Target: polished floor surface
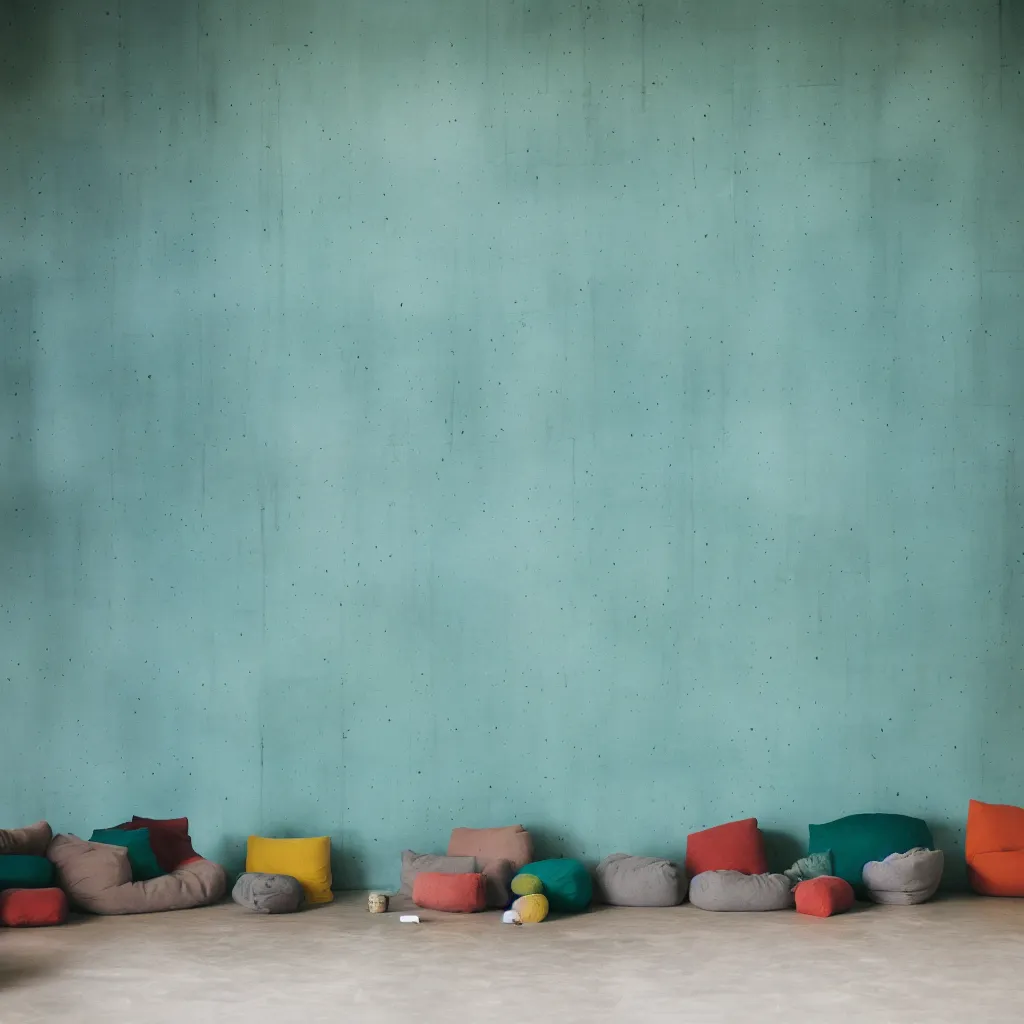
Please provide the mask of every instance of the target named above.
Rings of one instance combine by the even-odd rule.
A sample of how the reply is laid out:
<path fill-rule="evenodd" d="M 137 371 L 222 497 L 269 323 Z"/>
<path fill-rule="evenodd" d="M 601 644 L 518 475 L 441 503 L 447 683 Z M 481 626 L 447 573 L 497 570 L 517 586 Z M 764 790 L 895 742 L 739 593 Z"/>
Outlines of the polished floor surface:
<path fill-rule="evenodd" d="M 3 1024 L 48 1021 L 88 1024 L 113 1020 L 180 1024 L 290 1022 L 487 1022 L 706 1021 L 741 1022 L 951 1022 L 977 1024 L 1021 1020 L 1024 1013 L 1024 901 L 956 897 L 915 908 L 862 907 L 842 918 L 818 921 L 787 912 L 737 915 L 704 913 L 689 906 L 667 910 L 604 909 L 528 927 L 502 926 L 499 915 L 450 916 L 423 912 L 421 925 L 400 925 L 397 913 L 369 916 L 364 898 L 346 894 L 333 905 L 288 917 L 258 917 L 229 904 L 201 910 L 130 918 L 79 919 L 65 927 L 32 931 L 0 929 L 0 1020 Z"/>

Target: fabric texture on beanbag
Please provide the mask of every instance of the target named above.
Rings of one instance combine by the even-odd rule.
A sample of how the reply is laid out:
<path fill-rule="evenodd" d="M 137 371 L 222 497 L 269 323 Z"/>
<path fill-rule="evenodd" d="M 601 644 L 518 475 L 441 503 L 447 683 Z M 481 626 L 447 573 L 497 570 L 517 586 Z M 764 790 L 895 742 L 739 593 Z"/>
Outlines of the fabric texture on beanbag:
<path fill-rule="evenodd" d="M 58 925 L 67 921 L 68 907 L 67 898 L 61 889 L 53 887 L 40 889 L 8 889 L 0 892 L 0 923 L 8 927 L 36 927 Z"/>
<path fill-rule="evenodd" d="M 482 873 L 451 874 L 427 872 L 421 872 L 415 876 L 413 887 L 413 902 L 422 908 L 455 913 L 471 913 L 486 910 L 486 881 Z"/>
<path fill-rule="evenodd" d="M 0 855 L 20 855 L 45 857 L 47 849 L 52 838 L 52 831 L 50 825 L 45 821 L 40 821 L 32 825 L 17 829 L 11 830 L 0 829 Z"/>
<path fill-rule="evenodd" d="M 788 869 L 784 873 L 791 881 L 795 885 L 800 882 L 814 878 L 833 874 L 833 867 L 831 850 L 826 852 L 811 854 L 798 860 Z"/>
<path fill-rule="evenodd" d="M 402 861 L 400 893 L 407 896 L 412 896 L 414 882 L 416 875 L 422 872 L 456 874 L 477 873 L 477 858 L 469 856 L 451 856 L 428 854 L 420 854 L 406 849 L 402 854 Z"/>
<path fill-rule="evenodd" d="M 73 905 L 92 913 L 104 915 L 136 914 L 185 909 L 211 904 L 222 898 L 226 890 L 226 874 L 223 867 L 202 857 L 169 873 L 146 881 L 133 882 L 127 849 L 123 846 L 86 842 L 72 835 L 57 835 L 50 844 L 48 856 L 56 868 L 59 882 Z"/>
<path fill-rule="evenodd" d="M 971 799 L 968 814 L 965 850 L 970 886 L 976 893 L 989 896 L 1024 897 L 1024 808 L 1011 805 L 991 804 Z"/>
<path fill-rule="evenodd" d="M 144 881 L 167 874 L 160 865 L 150 844 L 150 834 L 148 829 L 144 828 L 132 831 L 126 831 L 119 828 L 95 830 L 88 841 L 126 847 L 128 856 L 133 881 Z"/>
<path fill-rule="evenodd" d="M 810 840 L 809 851 L 813 853 L 832 850 L 834 876 L 843 878 L 857 890 L 863 891 L 863 866 L 870 861 L 879 861 L 893 853 L 901 853 L 916 848 L 932 848 L 934 844 L 930 830 L 923 820 L 898 814 L 857 814 L 826 823 L 809 827 Z"/>
<path fill-rule="evenodd" d="M 617 906 L 648 907 L 667 907 L 679 905 L 686 896 L 687 883 L 685 874 L 677 864 L 665 859 L 632 856 L 624 853 L 616 853 L 607 857 L 597 866 L 596 875 L 599 893 L 607 904 Z"/>
<path fill-rule="evenodd" d="M 821 876 L 798 884 L 794 891 L 795 904 L 797 912 L 806 915 L 818 917 L 828 917 L 846 912 L 852 908 L 855 902 L 855 894 L 852 886 L 844 879 L 833 876 Z"/>
<path fill-rule="evenodd" d="M 308 903 L 313 905 L 333 902 L 330 837 L 274 839 L 255 836 L 250 836 L 248 840 L 246 867 L 247 873 L 282 874 L 296 878 L 302 886 Z"/>
<path fill-rule="evenodd" d="M 862 879 L 870 899 L 875 903 L 893 905 L 914 905 L 926 902 L 934 896 L 941 881 L 944 864 L 944 854 L 937 850 L 914 849 L 905 853 L 892 854 L 881 861 L 868 862 L 863 868 Z"/>
<path fill-rule="evenodd" d="M 540 923 L 546 919 L 549 913 L 549 902 L 543 894 L 535 893 L 521 896 L 513 902 L 511 909 L 518 914 L 521 923 L 526 924 Z"/>
<path fill-rule="evenodd" d="M 593 894 L 593 885 L 591 877 L 585 866 L 578 861 L 566 857 L 535 862 L 524 866 L 520 873 L 533 875 L 541 881 L 551 912 L 562 913 L 576 913 L 585 910 L 590 904 Z"/>
<path fill-rule="evenodd" d="M 488 905 L 492 907 L 505 907 L 510 899 L 509 886 L 512 878 L 533 858 L 533 847 L 531 835 L 521 824 L 503 827 L 482 829 L 456 828 L 452 831 L 447 852 L 449 856 L 471 856 L 476 859 L 477 870 L 485 875 L 487 882 L 487 893 Z"/>
<path fill-rule="evenodd" d="M 523 896 L 543 893 L 543 883 L 535 875 L 523 873 L 519 873 L 513 879 L 510 886 L 512 893 L 517 896 Z"/>
<path fill-rule="evenodd" d="M 0 890 L 11 888 L 38 889 L 52 887 L 54 882 L 54 868 L 45 856 L 12 854 L 0 856 Z"/>
<path fill-rule="evenodd" d="M 134 816 L 131 821 L 118 827 L 122 829 L 133 830 L 148 828 L 150 835 L 150 843 L 157 860 L 165 872 L 170 872 L 199 857 L 192 845 L 187 817 L 168 819 L 156 819 Z"/>
<path fill-rule="evenodd" d="M 767 873 L 768 869 L 762 833 L 758 827 L 756 818 L 750 818 L 713 827 L 688 836 L 685 862 L 686 872 L 691 879 L 697 875 L 708 871 L 731 870 L 756 875 Z"/>
<path fill-rule="evenodd" d="M 749 874 L 737 871 L 706 871 L 691 879 L 689 893 L 691 903 L 699 909 L 718 912 L 765 912 L 790 909 L 794 906 L 791 880 L 784 874 Z"/>
<path fill-rule="evenodd" d="M 304 894 L 301 884 L 295 879 L 289 876 L 277 874 L 243 873 L 237 880 L 230 895 L 235 903 L 259 914 L 279 914 L 296 912 L 304 902 Z"/>

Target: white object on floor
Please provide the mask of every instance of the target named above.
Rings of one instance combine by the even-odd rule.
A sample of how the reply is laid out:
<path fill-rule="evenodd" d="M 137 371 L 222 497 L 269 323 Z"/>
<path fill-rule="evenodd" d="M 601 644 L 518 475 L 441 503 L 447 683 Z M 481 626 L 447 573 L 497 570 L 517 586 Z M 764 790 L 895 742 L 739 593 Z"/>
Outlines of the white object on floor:
<path fill-rule="evenodd" d="M 418 915 L 400 915 L 400 923 L 420 923 L 420 919 Z"/>
<path fill-rule="evenodd" d="M 518 911 L 512 910 L 508 910 L 503 913 L 502 923 L 506 924 L 521 925 L 522 923 L 521 917 Z"/>

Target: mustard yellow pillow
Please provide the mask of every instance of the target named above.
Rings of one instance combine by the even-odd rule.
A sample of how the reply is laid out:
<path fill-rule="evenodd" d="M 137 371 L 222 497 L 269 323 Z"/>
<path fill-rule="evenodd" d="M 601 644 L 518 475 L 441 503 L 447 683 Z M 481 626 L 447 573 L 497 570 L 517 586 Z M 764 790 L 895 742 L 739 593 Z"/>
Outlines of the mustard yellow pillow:
<path fill-rule="evenodd" d="M 331 843 L 330 837 L 291 839 L 277 839 L 249 836 L 247 849 L 246 872 L 287 875 L 296 879 L 302 886 L 307 902 L 311 904 L 323 904 L 333 902 L 331 865 L 330 861 Z"/>

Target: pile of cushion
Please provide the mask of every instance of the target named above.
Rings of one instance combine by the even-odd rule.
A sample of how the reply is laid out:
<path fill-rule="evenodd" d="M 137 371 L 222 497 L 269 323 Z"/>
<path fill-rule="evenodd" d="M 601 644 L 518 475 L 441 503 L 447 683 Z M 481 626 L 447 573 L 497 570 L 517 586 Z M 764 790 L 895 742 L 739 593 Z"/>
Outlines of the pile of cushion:
<path fill-rule="evenodd" d="M 0 924 L 9 927 L 35 927 L 61 924 L 67 919 L 68 905 L 64 892 L 54 886 L 54 868 L 45 855 L 52 837 L 52 830 L 47 822 L 41 821 L 34 825 L 14 830 L 0 830 Z"/>

